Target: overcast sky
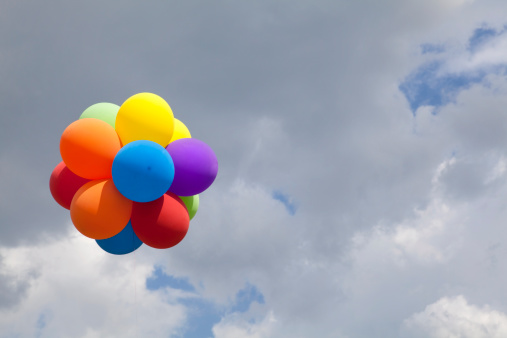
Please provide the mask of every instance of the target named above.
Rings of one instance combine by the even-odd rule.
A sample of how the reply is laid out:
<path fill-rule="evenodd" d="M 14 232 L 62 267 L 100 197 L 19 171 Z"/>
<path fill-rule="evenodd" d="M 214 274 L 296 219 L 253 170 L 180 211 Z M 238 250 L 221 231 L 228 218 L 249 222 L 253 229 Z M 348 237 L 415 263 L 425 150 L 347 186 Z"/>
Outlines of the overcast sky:
<path fill-rule="evenodd" d="M 507 32 L 507 3 L 503 0 L 416 0 L 140 1 L 3 1 L 0 9 L 0 337 L 177 337 L 200 338 L 327 337 L 331 338 L 380 337 L 507 337 Z M 121 105 L 130 95 L 148 91 L 163 97 L 194 136 L 210 145 L 218 156 L 219 173 L 214 185 L 200 196 L 200 207 L 184 240 L 174 248 L 162 251 L 145 246 L 126 256 L 109 255 L 73 227 L 69 214 L 52 199 L 48 185 L 50 173 L 60 161 L 59 140 L 63 130 L 91 105 L 103 101 Z"/>

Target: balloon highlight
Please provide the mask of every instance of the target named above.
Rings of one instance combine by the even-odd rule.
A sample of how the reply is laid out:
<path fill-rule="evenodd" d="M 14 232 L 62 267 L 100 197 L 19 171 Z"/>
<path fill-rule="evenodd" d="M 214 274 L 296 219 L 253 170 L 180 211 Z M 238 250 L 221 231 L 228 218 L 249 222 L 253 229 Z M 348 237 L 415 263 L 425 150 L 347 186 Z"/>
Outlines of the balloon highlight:
<path fill-rule="evenodd" d="M 190 196 L 198 194 L 206 190 L 212 184 L 216 177 L 218 172 L 218 161 L 212 149 L 206 144 L 200 140 L 189 138 L 185 138 L 174 141 L 165 148 L 174 161 L 175 171 L 174 181 L 169 190 L 179 196 Z"/>
<path fill-rule="evenodd" d="M 116 130 L 124 145 L 137 140 L 149 140 L 157 143 L 164 147 L 168 144 L 173 134 L 174 126 L 174 119 L 172 110 L 165 100 L 157 95 L 149 93 L 141 93 L 133 96 L 126 100 L 119 109 L 115 122 L 116 126 Z"/>
<path fill-rule="evenodd" d="M 176 245 L 185 237 L 189 227 L 189 216 L 184 204 L 176 195 L 169 193 L 152 202 L 144 203 L 134 203 L 131 222 L 135 233 L 138 235 L 142 242 L 149 246 L 160 249 L 166 249 Z"/>
<path fill-rule="evenodd" d="M 155 142 L 143 140 L 130 142 L 120 150 L 113 161 L 112 173 L 113 181 L 120 192 L 126 197 L 136 202 L 150 202 L 162 196 L 169 188 L 173 182 L 174 174 L 174 165 L 171 157 L 164 148 Z"/>

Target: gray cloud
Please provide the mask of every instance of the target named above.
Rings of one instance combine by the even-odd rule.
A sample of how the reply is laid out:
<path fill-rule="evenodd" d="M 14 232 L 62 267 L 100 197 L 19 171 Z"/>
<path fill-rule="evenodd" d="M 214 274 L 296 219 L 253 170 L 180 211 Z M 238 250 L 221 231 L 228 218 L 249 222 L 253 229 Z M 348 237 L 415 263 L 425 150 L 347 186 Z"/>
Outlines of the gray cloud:
<path fill-rule="evenodd" d="M 7 243 L 38 237 L 39 229 L 49 229 L 52 234 L 62 230 L 57 225 L 41 226 L 41 219 L 56 219 L 58 212 L 47 203 L 47 199 L 16 192 L 29 175 L 36 181 L 38 191 L 46 191 L 48 174 L 58 162 L 58 139 L 63 129 L 91 104 L 101 101 L 119 103 L 138 91 L 152 91 L 165 97 L 198 138 L 206 140 L 217 152 L 225 171 L 236 166 L 244 149 L 237 147 L 243 142 L 242 131 L 263 115 L 278 119 L 288 135 L 283 164 L 274 172 L 264 172 L 263 179 L 276 181 L 281 177 L 288 177 L 280 184 L 288 187 L 295 178 L 282 173 L 298 168 L 296 175 L 305 175 L 303 191 L 326 194 L 339 188 L 350 194 L 353 187 L 343 189 L 343 181 L 321 182 L 322 175 L 344 177 L 361 166 L 370 166 L 368 142 L 375 142 L 369 137 L 349 138 L 350 132 L 369 124 L 376 135 L 379 129 L 389 130 L 390 125 L 384 125 L 382 108 L 372 101 L 375 85 L 394 70 L 395 44 L 400 32 L 397 27 L 418 10 L 431 10 L 431 6 L 416 9 L 402 6 L 391 14 L 393 22 L 388 23 L 376 16 L 363 17 L 358 14 L 371 9 L 373 2 L 354 7 L 327 2 L 311 5 L 302 3 L 284 4 L 259 3 L 254 5 L 225 4 L 140 4 L 132 2 L 117 6 L 95 2 L 77 5 L 49 2 L 43 6 L 36 3 L 22 6 L 12 3 L 5 7 L 0 40 L 5 50 L 1 69 L 4 86 L 2 101 L 2 168 L 10 178 L 1 193 L 9 197 L 13 204 L 5 205 L 4 222 L 17 228 L 24 227 L 22 238 L 13 234 L 3 239 Z M 357 18 L 369 22 L 362 30 L 347 30 Z M 20 214 L 21 197 L 32 207 L 32 212 Z M 10 168 L 6 163 L 31 168 L 29 173 Z M 374 30 L 387 37 L 381 41 L 370 33 Z M 377 6 L 374 10 L 389 11 L 389 7 Z M 356 95 L 359 89 L 363 96 L 359 102 Z M 366 74 L 367 81 L 356 74 Z M 303 157 L 309 165 L 301 165 Z M 351 200 L 345 197 L 338 204 Z"/>
<path fill-rule="evenodd" d="M 15 271 L 6 271 L 4 262 L 4 258 L 0 255 L 0 311 L 3 310 L 8 311 L 19 304 L 26 295 L 26 293 L 33 279 L 37 277 L 38 273 L 34 270 L 27 273 L 29 275 L 17 276 Z"/>

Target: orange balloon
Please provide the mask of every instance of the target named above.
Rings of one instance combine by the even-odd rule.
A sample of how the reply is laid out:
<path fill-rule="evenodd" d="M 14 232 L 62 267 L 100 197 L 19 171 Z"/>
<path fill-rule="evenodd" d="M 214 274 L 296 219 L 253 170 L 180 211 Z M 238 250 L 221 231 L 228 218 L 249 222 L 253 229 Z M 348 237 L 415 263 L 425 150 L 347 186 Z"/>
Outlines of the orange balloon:
<path fill-rule="evenodd" d="M 69 125 L 63 132 L 60 142 L 60 151 L 63 161 L 70 170 L 79 176 L 89 179 L 100 179 L 112 177 L 111 171 L 114 158 L 116 154 L 121 148 L 120 140 L 114 128 L 106 122 L 92 118 L 85 118 L 76 121 Z"/>
<path fill-rule="evenodd" d="M 98 180 L 89 182 L 82 186 L 76 193 L 72 200 L 70 208 L 70 215 L 73 223 L 79 232 L 88 237 L 95 239 L 104 239 L 112 237 L 121 232 L 130 220 L 133 202 L 122 195 L 116 188 L 111 178 L 106 180 Z"/>

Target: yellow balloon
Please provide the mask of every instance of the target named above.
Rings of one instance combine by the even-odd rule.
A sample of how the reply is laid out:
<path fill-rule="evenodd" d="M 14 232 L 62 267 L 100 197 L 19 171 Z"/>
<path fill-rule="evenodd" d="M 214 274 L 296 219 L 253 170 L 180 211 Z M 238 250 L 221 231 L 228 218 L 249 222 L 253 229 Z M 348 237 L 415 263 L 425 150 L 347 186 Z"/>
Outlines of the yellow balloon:
<path fill-rule="evenodd" d="M 174 129 L 172 137 L 170 141 L 171 142 L 172 142 L 178 139 L 187 138 L 191 138 L 191 135 L 187 127 L 179 120 L 175 118 L 174 119 Z"/>
<path fill-rule="evenodd" d="M 115 128 L 123 144 L 124 145 L 137 140 L 149 140 L 157 143 L 164 147 L 168 145 L 173 134 L 174 126 L 174 118 L 172 110 L 165 100 L 159 96 L 151 93 L 140 93 L 129 98 L 121 105 L 116 117 Z"/>

